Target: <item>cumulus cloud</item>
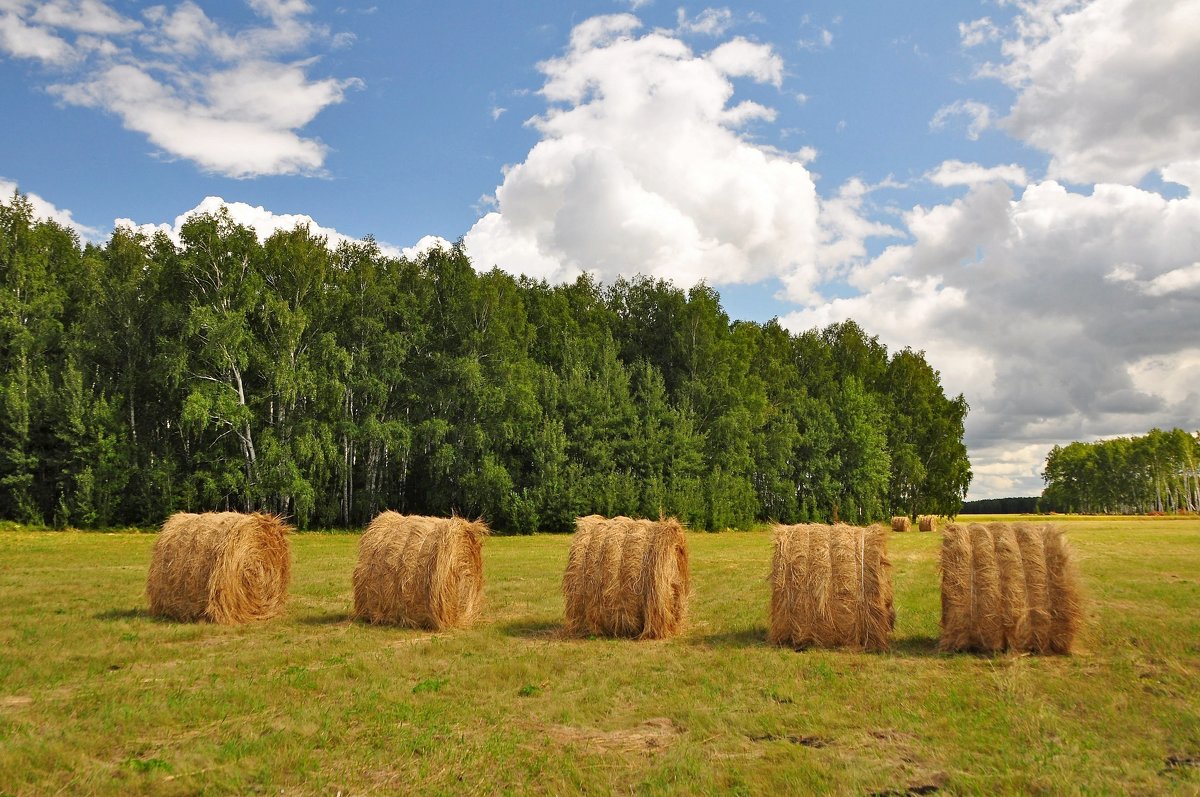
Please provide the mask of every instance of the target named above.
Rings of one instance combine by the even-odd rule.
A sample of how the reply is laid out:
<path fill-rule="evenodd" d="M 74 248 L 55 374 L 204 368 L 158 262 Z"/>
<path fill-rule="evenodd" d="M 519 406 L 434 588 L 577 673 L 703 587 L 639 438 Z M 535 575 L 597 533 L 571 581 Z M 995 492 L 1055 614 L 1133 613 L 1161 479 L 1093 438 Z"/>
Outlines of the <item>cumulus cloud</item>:
<path fill-rule="evenodd" d="M 677 31 L 682 34 L 697 34 L 711 36 L 718 36 L 724 34 L 733 23 L 733 12 L 727 8 L 710 8 L 706 9 L 693 19 L 689 19 L 685 9 L 679 8 L 677 12 Z"/>
<path fill-rule="evenodd" d="M 945 187 L 961 185 L 969 186 L 984 182 L 999 181 L 1025 186 L 1028 182 L 1028 177 L 1024 168 L 1017 164 L 1011 164 L 988 167 L 952 159 L 943 162 L 935 169 L 925 175 L 926 179 L 937 185 Z"/>
<path fill-rule="evenodd" d="M 988 41 L 994 41 L 999 38 L 1000 32 L 988 16 L 958 25 L 962 45 L 967 48 L 976 47 Z"/>
<path fill-rule="evenodd" d="M 182 227 L 192 216 L 217 213 L 224 207 L 233 221 L 254 230 L 258 239 L 264 241 L 277 231 L 290 231 L 299 226 L 309 230 L 312 234 L 326 238 L 328 247 L 332 250 L 343 242 L 352 243 L 359 240 L 317 223 L 312 217 L 305 214 L 280 214 L 262 207 L 240 202 L 228 202 L 220 197 L 208 196 L 193 208 L 177 216 L 173 223 L 139 223 L 127 218 L 119 218 L 114 221 L 114 227 L 125 227 L 149 236 L 162 232 L 178 244 Z M 434 248 L 450 249 L 451 243 L 437 236 L 426 235 L 411 247 L 400 247 L 382 242 L 376 242 L 383 254 L 390 257 L 414 258 Z"/>
<path fill-rule="evenodd" d="M 738 129 L 753 119 L 772 119 L 773 110 L 752 102 L 733 103 L 732 76 L 778 86 L 783 80 L 783 62 L 771 47 L 736 38 L 700 54 L 666 31 L 637 35 L 640 22 L 630 14 L 593 18 L 575 27 L 566 53 L 538 66 L 546 79 L 541 91 L 550 109 L 528 122 L 542 137 L 521 163 L 508 167 L 495 195 L 496 209 L 479 220 L 464 240 L 478 268 L 498 267 L 556 281 L 587 271 L 605 279 L 638 273 L 666 278 L 685 286 L 704 280 L 711 284 L 752 283 L 775 277 L 785 278 L 792 297 L 809 298 L 822 277 L 817 252 L 829 242 L 819 220 L 820 204 L 805 162 L 812 152 L 789 153 L 752 143 Z"/>
<path fill-rule="evenodd" d="M 926 350 L 950 392 L 963 392 L 972 406 L 966 438 L 974 460 L 987 466 L 972 494 L 1036 493 L 1042 487 L 1035 470 L 1052 444 L 1122 434 L 1141 434 L 1154 425 L 1200 427 L 1200 362 L 1194 346 L 1200 335 L 1200 198 L 1190 194 L 1177 200 L 1131 186 L 1105 184 L 1077 193 L 1052 180 L 1029 185 L 1017 197 L 1003 181 L 977 182 L 962 198 L 948 204 L 910 210 L 903 218 L 912 242 L 895 245 L 858 267 L 849 279 L 860 295 L 811 306 L 784 320 L 794 330 L 854 317 L 892 346 L 912 345 Z"/>
<path fill-rule="evenodd" d="M 299 134 L 321 111 L 344 100 L 346 92 L 363 84 L 355 78 L 312 78 L 314 59 L 302 57 L 315 42 L 333 48 L 339 40 L 327 28 L 309 21 L 310 5 L 302 0 L 247 0 L 261 22 L 231 32 L 213 20 L 192 0 L 168 7 L 159 4 L 144 10 L 140 21 L 126 17 L 101 0 L 54 0 L 39 4 L 10 0 L 0 16 L 0 52 L 68 67 L 48 89 L 65 103 L 111 112 L 129 129 L 145 135 L 165 157 L 188 159 L 207 171 L 238 178 L 275 174 L 322 174 L 328 148 L 319 140 Z"/>
<path fill-rule="evenodd" d="M 988 105 L 974 100 L 959 100 L 939 108 L 930 122 L 930 129 L 937 131 L 945 129 L 951 119 L 958 116 L 965 116 L 968 121 L 966 135 L 969 140 L 977 140 L 982 132 L 992 126 L 992 110 Z"/>
<path fill-rule="evenodd" d="M 59 208 L 37 194 L 31 193 L 24 193 L 25 198 L 29 201 L 35 218 L 51 220 L 76 232 L 82 240 L 95 242 L 101 240 L 101 234 L 98 229 L 83 224 L 75 220 L 71 211 Z M 13 181 L 0 177 L 0 201 L 7 203 L 15 192 L 19 191 L 19 186 Z"/>
<path fill-rule="evenodd" d="M 1200 0 L 1093 0 L 1085 3 L 1060 0 L 1026 0 L 1002 43 L 1002 60 L 985 65 L 980 74 L 997 77 L 1017 91 L 1016 101 L 1002 125 L 1019 139 L 1052 155 L 1049 176 L 1078 183 L 1113 182 L 1135 183 L 1150 172 L 1181 160 L 1194 160 L 1200 149 L 1200 82 L 1192 77 L 1200 73 Z"/>

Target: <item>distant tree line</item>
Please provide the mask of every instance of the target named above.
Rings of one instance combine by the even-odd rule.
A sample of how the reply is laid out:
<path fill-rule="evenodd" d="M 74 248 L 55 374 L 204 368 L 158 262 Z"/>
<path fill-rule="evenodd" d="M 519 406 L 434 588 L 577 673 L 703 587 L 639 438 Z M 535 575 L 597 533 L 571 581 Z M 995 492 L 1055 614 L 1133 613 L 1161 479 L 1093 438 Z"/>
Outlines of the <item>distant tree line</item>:
<path fill-rule="evenodd" d="M 988 499 L 981 499 L 964 502 L 961 512 L 971 514 L 1031 514 L 1039 511 L 1039 499 L 1036 495 L 1032 497 L 1011 497 Z"/>
<path fill-rule="evenodd" d="M 34 216 L 27 200 L 18 193 L 0 206 L 0 515 L 19 522 L 90 527 L 157 524 L 173 510 L 260 509 L 287 515 L 302 527 L 357 526 L 385 507 L 412 513 L 482 515 L 500 530 L 568 530 L 578 514 L 676 515 L 696 528 L 742 527 L 760 520 L 865 522 L 900 513 L 957 513 L 972 475 L 962 440 L 967 403 L 947 396 L 923 354 L 906 349 L 893 354 L 852 322 L 792 335 L 777 323 L 730 322 L 715 291 L 702 285 L 686 292 L 658 279 L 638 278 L 601 286 L 587 276 L 559 285 L 474 269 L 459 245 L 406 260 L 384 256 L 372 240 L 329 248 L 302 227 L 264 241 L 223 213 L 193 217 L 183 225 L 179 243 L 118 228 L 103 245 L 81 245 L 73 231 Z"/>
<path fill-rule="evenodd" d="M 1043 475 L 1046 485 L 1039 504 L 1042 511 L 1135 514 L 1155 512 L 1197 511 L 1200 507 L 1200 433 L 1192 434 L 1177 428 L 1169 431 L 1154 429 L 1142 437 L 1124 437 L 1090 443 L 1074 442 L 1064 447 L 1056 446 L 1048 454 Z"/>

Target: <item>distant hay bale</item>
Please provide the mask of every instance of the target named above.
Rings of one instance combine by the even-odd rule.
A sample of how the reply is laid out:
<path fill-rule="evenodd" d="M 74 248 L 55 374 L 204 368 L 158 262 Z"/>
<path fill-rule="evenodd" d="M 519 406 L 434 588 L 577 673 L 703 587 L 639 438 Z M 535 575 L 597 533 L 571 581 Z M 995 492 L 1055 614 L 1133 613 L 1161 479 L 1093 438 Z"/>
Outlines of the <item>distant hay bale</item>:
<path fill-rule="evenodd" d="M 880 525 L 864 528 L 841 525 L 802 524 L 775 527 L 768 637 L 770 643 L 795 647 L 846 647 L 877 651 L 888 650 L 895 619 L 893 592 L 887 549 L 887 529 Z"/>
<path fill-rule="evenodd" d="M 373 520 L 360 538 L 358 562 L 353 573 L 354 617 L 373 624 L 391 624 L 433 630 L 469 626 L 476 618 L 482 606 L 484 579 L 481 549 L 489 530 L 484 522 L 467 520 L 459 517 L 443 518 L 403 515 L 386 510 Z"/>
<path fill-rule="evenodd" d="M 280 615 L 286 600 L 291 568 L 290 548 L 287 535 L 292 530 L 279 518 L 271 515 L 222 512 L 200 514 L 176 513 L 165 522 L 154 545 L 146 589 L 151 615 L 185 621 L 205 620 L 220 624 L 239 624 Z"/>
<path fill-rule="evenodd" d="M 944 530 L 941 566 L 942 600 L 942 633 L 939 648 L 944 651 L 1027 651 L 1037 653 L 1069 653 L 1080 624 L 1081 612 L 1078 578 L 1062 529 L 1052 525 L 990 523 L 965 525 L 953 523 Z"/>
<path fill-rule="evenodd" d="M 936 517 L 931 515 L 924 515 L 919 518 L 918 527 L 920 532 L 931 532 L 936 530 Z"/>
<path fill-rule="evenodd" d="M 908 532 L 911 528 L 911 520 L 906 516 L 894 516 L 891 521 L 891 528 L 893 532 Z"/>
<path fill-rule="evenodd" d="M 565 625 L 567 633 L 659 639 L 675 636 L 682 630 L 690 591 L 689 561 L 684 528 L 674 517 L 657 521 L 631 519 L 627 517 L 606 518 L 594 515 L 577 519 L 562 586 L 565 603 Z"/>

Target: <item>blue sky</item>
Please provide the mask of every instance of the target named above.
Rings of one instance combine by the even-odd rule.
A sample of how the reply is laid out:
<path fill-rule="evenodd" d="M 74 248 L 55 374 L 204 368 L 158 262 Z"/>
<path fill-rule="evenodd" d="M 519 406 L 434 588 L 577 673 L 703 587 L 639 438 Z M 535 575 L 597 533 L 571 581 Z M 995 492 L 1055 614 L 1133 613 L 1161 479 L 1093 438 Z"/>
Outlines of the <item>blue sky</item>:
<path fill-rule="evenodd" d="M 589 270 L 604 279 L 638 272 L 718 286 L 730 316 L 806 328 L 852 317 L 889 345 L 925 350 L 949 392 L 963 392 L 972 406 L 966 438 L 976 474 L 970 497 L 1036 494 L 1045 453 L 1056 442 L 1144 432 L 1155 425 L 1200 428 L 1200 203 L 1191 194 L 1200 174 L 1200 29 L 1200 0 L 1033 0 L 969 3 L 752 2 L 729 6 L 650 1 L 329 3 L 300 0 L 141 3 L 130 0 L 0 0 L 1 189 L 29 193 L 40 211 L 74 225 L 86 239 L 102 240 L 117 222 L 173 228 L 182 214 L 224 203 L 263 234 L 307 216 L 332 237 L 373 235 L 398 251 L 434 237 L 465 240 L 476 263 L 561 280 Z"/>

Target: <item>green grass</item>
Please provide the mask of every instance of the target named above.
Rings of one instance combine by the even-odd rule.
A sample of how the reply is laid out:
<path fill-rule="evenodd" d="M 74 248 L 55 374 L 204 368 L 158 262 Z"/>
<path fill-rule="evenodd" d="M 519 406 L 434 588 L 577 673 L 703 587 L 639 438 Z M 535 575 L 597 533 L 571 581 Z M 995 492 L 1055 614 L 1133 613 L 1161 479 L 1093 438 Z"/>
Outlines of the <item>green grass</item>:
<path fill-rule="evenodd" d="M 898 614 L 893 652 L 882 655 L 776 649 L 764 643 L 770 539 L 764 532 L 689 535 L 694 587 L 690 626 L 684 637 L 664 642 L 561 639 L 559 582 L 570 542 L 566 536 L 492 538 L 485 545 L 488 605 L 481 623 L 470 631 L 441 634 L 358 625 L 347 620 L 357 536 L 312 534 L 294 536 L 294 584 L 286 617 L 239 629 L 163 622 L 147 617 L 142 593 L 153 535 L 0 530 L 0 795 L 86 794 L 641 793 L 897 793 L 936 788 L 947 794 L 1198 793 L 1200 782 L 1200 520 L 1065 518 L 1090 598 L 1080 654 L 1068 657 L 938 655 L 937 533 L 890 536 Z"/>

